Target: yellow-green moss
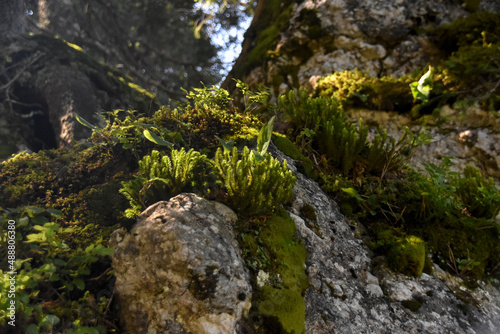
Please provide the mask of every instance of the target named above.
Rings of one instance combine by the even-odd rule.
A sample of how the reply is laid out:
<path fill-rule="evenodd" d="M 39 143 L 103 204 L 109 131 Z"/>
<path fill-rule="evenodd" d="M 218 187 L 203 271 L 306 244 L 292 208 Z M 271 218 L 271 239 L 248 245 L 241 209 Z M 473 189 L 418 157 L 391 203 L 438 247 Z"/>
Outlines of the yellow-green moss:
<path fill-rule="evenodd" d="M 294 222 L 283 209 L 279 209 L 276 215 L 266 218 L 254 218 L 252 222 L 241 223 L 240 225 L 243 230 L 241 244 L 245 259 L 255 276 L 262 275 L 270 278 L 262 282 L 255 279 L 255 292 L 251 307 L 265 319 L 262 326 L 271 326 L 279 333 L 303 333 L 305 324 L 305 302 L 303 295 L 309 284 L 305 269 L 305 262 L 307 254 L 305 248 L 296 237 L 296 227 Z"/>
<path fill-rule="evenodd" d="M 415 236 L 407 236 L 409 237 L 402 238 L 396 241 L 389 250 L 387 257 L 389 266 L 394 270 L 408 275 L 421 276 L 426 260 L 426 245 L 423 240 Z"/>
<path fill-rule="evenodd" d="M 408 86 L 414 80 L 406 76 L 400 78 L 388 77 L 374 78 L 357 70 L 351 71 L 338 72 L 321 78 L 318 82 L 316 90 L 316 95 L 337 98 L 345 107 L 362 107 L 374 110 L 409 112 L 412 108 L 413 104 L 413 97 Z"/>

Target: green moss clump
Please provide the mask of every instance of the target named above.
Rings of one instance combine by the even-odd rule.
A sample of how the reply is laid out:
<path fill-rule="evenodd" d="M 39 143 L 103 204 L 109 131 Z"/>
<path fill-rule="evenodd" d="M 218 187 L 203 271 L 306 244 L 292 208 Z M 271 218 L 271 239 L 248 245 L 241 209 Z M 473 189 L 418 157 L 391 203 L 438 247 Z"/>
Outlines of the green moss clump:
<path fill-rule="evenodd" d="M 119 191 L 130 201 L 131 209 L 127 209 L 126 213 L 128 217 L 135 217 L 148 206 L 162 200 L 167 200 L 183 191 L 187 191 L 193 187 L 199 174 L 205 157 L 198 152 L 191 149 L 186 152 L 183 147 L 181 150 L 172 150 L 170 155 L 164 154 L 154 149 L 150 155 L 146 155 L 139 163 L 139 174 L 132 180 L 122 182 L 123 188 Z"/>
<path fill-rule="evenodd" d="M 457 188 L 457 194 L 463 202 L 469 213 L 475 217 L 491 219 L 497 216 L 500 210 L 500 192 L 496 187 L 493 178 L 484 179 L 480 171 L 477 167 L 469 165 L 464 170 L 464 178 L 459 179 L 459 185 Z"/>
<path fill-rule="evenodd" d="M 462 100 L 479 101 L 484 109 L 497 110 L 500 105 L 500 88 L 497 84 L 500 80 L 500 75 L 498 71 L 498 64 L 500 60 L 500 13 L 479 12 L 457 20 L 448 25 L 442 26 L 429 33 L 433 41 L 439 50 L 444 51 L 448 58 L 440 64 L 434 76 L 434 86 L 439 88 L 444 94 L 451 92 Z"/>
<path fill-rule="evenodd" d="M 446 52 L 447 57 L 462 47 L 473 45 L 482 45 L 484 41 L 495 44 L 500 42 L 500 13 L 481 12 L 472 14 L 466 17 L 460 18 L 447 25 L 444 25 L 428 33 L 433 41 L 439 49 Z"/>
<path fill-rule="evenodd" d="M 255 278 L 253 304 L 252 308 L 263 317 L 262 327 L 270 326 L 279 333 L 303 333 L 305 321 L 305 303 L 303 295 L 309 285 L 307 275 L 304 269 L 307 254 L 305 248 L 296 237 L 296 227 L 294 222 L 283 209 L 279 209 L 277 214 L 268 218 L 253 218 L 251 226 L 244 222 L 240 224 L 242 238 L 241 243 L 245 259 L 255 276 L 263 276 L 268 279 Z"/>
<path fill-rule="evenodd" d="M 300 210 L 301 214 L 308 219 L 315 221 L 317 220 L 317 216 L 315 211 L 313 207 L 308 203 L 307 203 L 303 205 Z"/>
<path fill-rule="evenodd" d="M 286 159 L 282 164 L 268 153 L 260 161 L 254 153 L 245 146 L 241 155 L 239 155 L 236 146 L 230 151 L 217 150 L 214 161 L 214 169 L 221 181 L 223 189 L 227 192 L 226 201 L 232 208 L 243 214 L 261 214 L 273 210 L 282 203 L 288 202 L 291 198 L 293 189 L 296 179 L 292 172 L 287 168 Z"/>
<path fill-rule="evenodd" d="M 304 328 L 305 318 L 305 305 L 304 298 L 299 294 L 290 290 L 276 288 L 269 286 L 264 286 L 260 292 L 266 297 L 265 301 L 260 301 L 258 309 L 259 313 L 265 315 L 265 316 L 274 318 L 281 328 L 272 328 L 274 333 L 291 333 L 300 334 L 305 332 Z"/>
<path fill-rule="evenodd" d="M 413 299 L 411 300 L 405 300 L 400 303 L 406 308 L 413 312 L 415 312 L 419 310 L 423 303 L 423 301 Z"/>
<path fill-rule="evenodd" d="M 402 238 L 394 242 L 390 248 L 387 255 L 389 265 L 393 270 L 409 275 L 420 276 L 422 273 L 426 259 L 426 245 L 423 240 L 415 236 L 407 236 L 409 237 Z"/>
<path fill-rule="evenodd" d="M 413 104 L 413 97 L 408 87 L 412 79 L 406 76 L 400 78 L 388 77 L 374 78 L 357 70 L 351 71 L 337 72 L 322 78 L 318 81 L 315 93 L 320 96 L 332 97 L 340 101 L 344 107 L 359 107 L 377 110 L 407 112 L 411 111 Z"/>
<path fill-rule="evenodd" d="M 389 267 L 393 270 L 404 274 L 419 277 L 422 273 L 426 262 L 427 254 L 427 247 L 425 242 L 420 238 L 412 235 L 408 235 L 400 230 L 391 228 L 384 224 L 377 224 L 371 228 L 375 231 L 377 241 L 371 243 L 371 247 L 379 253 L 386 254 Z"/>

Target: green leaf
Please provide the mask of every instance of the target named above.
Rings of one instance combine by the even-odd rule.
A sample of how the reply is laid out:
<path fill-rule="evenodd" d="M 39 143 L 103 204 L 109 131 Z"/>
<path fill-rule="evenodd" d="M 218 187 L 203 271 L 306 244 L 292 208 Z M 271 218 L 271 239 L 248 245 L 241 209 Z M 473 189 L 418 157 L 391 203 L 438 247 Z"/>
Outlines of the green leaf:
<path fill-rule="evenodd" d="M 144 129 L 143 133 L 146 139 L 161 146 L 173 146 L 174 144 L 165 140 L 161 138 L 153 132 L 152 132 L 148 129 Z"/>
<path fill-rule="evenodd" d="M 50 328 L 55 325 L 57 325 L 60 321 L 60 320 L 57 316 L 53 315 L 48 315 L 44 317 L 40 323 L 40 325 L 41 327 Z"/>
<path fill-rule="evenodd" d="M 85 286 L 85 284 L 83 280 L 79 278 L 77 278 L 73 280 L 73 284 L 80 290 L 84 290 Z"/>
<path fill-rule="evenodd" d="M 78 122 L 84 126 L 89 128 L 93 130 L 99 129 L 97 127 L 91 124 L 76 113 L 74 113 L 75 117 Z"/>
<path fill-rule="evenodd" d="M 26 329 L 26 333 L 29 334 L 37 334 L 39 333 L 39 329 L 37 325 L 33 324 L 30 324 Z"/>
<path fill-rule="evenodd" d="M 62 217 L 62 212 L 63 211 L 52 208 L 48 208 L 50 209 L 45 210 L 49 213 L 54 217 L 58 218 Z"/>
<path fill-rule="evenodd" d="M 42 225 L 43 225 L 48 222 L 48 219 L 42 216 L 36 216 L 32 218 L 32 220 L 35 224 Z"/>
<path fill-rule="evenodd" d="M 100 244 L 94 248 L 91 252 L 97 255 L 104 256 L 111 255 L 114 253 L 114 249 L 112 248 L 107 248 L 105 247 L 101 244 Z"/>
<path fill-rule="evenodd" d="M 222 145 L 224 150 L 224 152 L 229 152 L 231 151 L 233 146 L 234 146 L 234 142 L 235 141 L 231 140 L 227 142 L 226 142 L 222 139 L 216 135 L 215 136 Z"/>
<path fill-rule="evenodd" d="M 79 326 L 74 332 L 74 334 L 99 334 L 99 330 L 95 328 L 88 327 L 82 326 L 81 327 Z"/>
<path fill-rule="evenodd" d="M 413 96 L 415 99 L 419 99 L 423 101 L 427 101 L 429 97 L 431 89 L 431 85 L 429 83 L 432 69 L 433 68 L 429 67 L 429 70 L 420 78 L 418 82 L 414 82 L 410 84 L 411 91 Z"/>
<path fill-rule="evenodd" d="M 24 217 L 20 218 L 18 222 L 18 226 L 27 226 L 29 222 L 29 218 L 27 217 Z"/>
<path fill-rule="evenodd" d="M 38 242 L 45 241 L 46 241 L 46 239 L 45 235 L 41 234 L 30 234 L 26 236 L 27 240 L 26 243 Z"/>
<path fill-rule="evenodd" d="M 354 188 L 341 188 L 341 190 L 353 197 L 360 201 L 364 201 L 364 200 L 358 193 Z"/>
<path fill-rule="evenodd" d="M 265 157 L 256 151 L 254 150 L 251 151 L 254 156 L 256 161 L 259 162 L 261 162 L 265 160 Z"/>
<path fill-rule="evenodd" d="M 263 126 L 260 131 L 257 140 L 257 150 L 260 155 L 264 155 L 266 153 L 270 143 L 272 137 L 272 133 L 275 117 L 276 116 L 273 116 L 266 125 Z"/>

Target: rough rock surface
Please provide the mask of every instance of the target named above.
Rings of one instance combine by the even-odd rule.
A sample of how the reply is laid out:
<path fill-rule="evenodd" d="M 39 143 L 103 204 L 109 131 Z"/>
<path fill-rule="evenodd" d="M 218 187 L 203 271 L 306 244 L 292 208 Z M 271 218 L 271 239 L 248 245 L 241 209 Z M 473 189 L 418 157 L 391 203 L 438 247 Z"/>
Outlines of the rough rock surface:
<path fill-rule="evenodd" d="M 265 84 L 274 88 L 276 94 L 299 86 L 313 87 L 318 78 L 338 71 L 358 69 L 373 76 L 388 75 L 400 76 L 424 68 L 428 63 L 438 59 L 440 52 L 430 42 L 425 30 L 447 24 L 460 17 L 470 15 L 461 1 L 441 0 L 432 1 L 420 0 L 413 1 L 409 0 L 385 1 L 371 0 L 367 1 L 351 0 L 305 0 L 295 6 L 287 29 L 281 35 L 275 50 L 271 50 L 273 54 L 279 54 L 279 57 L 270 58 L 263 64 L 252 69 L 243 81 L 251 85 Z M 498 11 L 498 2 L 482 0 L 479 9 L 494 12 Z"/>
<path fill-rule="evenodd" d="M 219 203 L 210 202 L 194 194 L 181 194 L 167 201 L 159 202 L 151 206 L 140 215 L 137 223 L 128 234 L 124 229 L 116 230 L 111 238 L 111 245 L 116 248 L 112 263 L 116 273 L 116 290 L 120 303 L 121 316 L 127 330 L 133 333 L 237 333 L 238 320 L 247 313 L 250 307 L 251 291 L 249 275 L 241 258 L 232 225 L 236 219 L 235 213 L 225 206 Z"/>
<path fill-rule="evenodd" d="M 439 164 L 443 157 L 452 157 L 455 164 L 451 169 L 462 172 L 469 163 L 478 167 L 489 177 L 492 177 L 500 187 L 500 112 L 488 112 L 475 107 L 470 107 L 465 110 L 457 110 L 445 105 L 440 111 L 440 115 L 434 125 L 423 126 L 421 122 L 415 125 L 409 115 L 405 115 L 394 112 L 380 112 L 360 109 L 356 110 L 348 110 L 347 114 L 354 120 L 363 119 L 367 124 L 371 124 L 374 129 L 380 126 L 387 131 L 389 135 L 398 138 L 403 134 L 403 130 L 406 125 L 415 133 L 422 131 L 427 131 L 431 139 L 430 143 L 417 148 L 410 162 L 415 167 L 424 170 L 423 161 Z"/>
<path fill-rule="evenodd" d="M 423 274 L 420 278 L 413 278 L 391 272 L 386 267 L 382 259 L 371 260 L 370 251 L 356 235 L 363 234 L 362 227 L 351 224 L 343 217 L 336 203 L 327 196 L 315 182 L 298 173 L 292 160 L 284 156 L 273 147 L 272 152 L 281 159 L 287 159 L 288 165 L 295 173 L 297 177 L 292 208 L 290 212 L 297 225 L 299 235 L 304 241 L 308 254 L 306 265 L 311 286 L 306 293 L 306 332 L 318 334 L 330 333 L 500 333 L 500 292 L 496 289 L 484 286 L 471 291 L 460 286 L 460 282 L 435 266 L 435 276 Z M 313 207 L 317 215 L 316 221 L 312 222 L 305 217 L 300 217 L 301 207 L 307 203 Z"/>

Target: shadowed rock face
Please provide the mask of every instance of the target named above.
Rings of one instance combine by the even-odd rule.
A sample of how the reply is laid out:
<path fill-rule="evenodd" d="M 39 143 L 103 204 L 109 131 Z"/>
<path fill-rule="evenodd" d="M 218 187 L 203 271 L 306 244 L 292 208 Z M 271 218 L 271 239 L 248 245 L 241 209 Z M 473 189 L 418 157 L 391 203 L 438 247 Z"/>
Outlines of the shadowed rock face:
<path fill-rule="evenodd" d="M 304 241 L 307 251 L 306 271 L 311 285 L 306 293 L 306 333 L 324 334 L 341 333 L 500 333 L 500 294 L 498 290 L 484 285 L 474 290 L 469 290 L 460 285 L 460 279 L 453 277 L 434 265 L 434 275 L 423 274 L 418 279 L 394 273 L 387 268 L 384 260 L 377 258 L 373 259 L 369 249 L 356 235 L 363 234 L 362 227 L 351 225 L 340 212 L 338 205 L 323 192 L 317 183 L 297 172 L 293 160 L 285 156 L 272 145 L 269 151 L 280 160 L 285 159 L 297 177 L 292 207 L 289 213 L 296 223 L 299 235 Z M 316 216 L 313 222 L 301 212 L 306 203 L 314 209 Z"/>
<path fill-rule="evenodd" d="M 241 257 L 232 226 L 236 219 L 235 213 L 222 204 L 210 202 L 194 194 L 181 194 L 167 201 L 159 202 L 146 209 L 139 217 L 137 223 L 128 234 L 123 228 L 113 233 L 111 240 L 112 246 L 116 248 L 113 260 L 113 266 L 116 272 L 116 289 L 120 303 L 120 310 L 125 327 L 132 333 L 228 333 L 237 332 L 238 322 L 250 309 L 251 291 L 249 276 Z"/>

